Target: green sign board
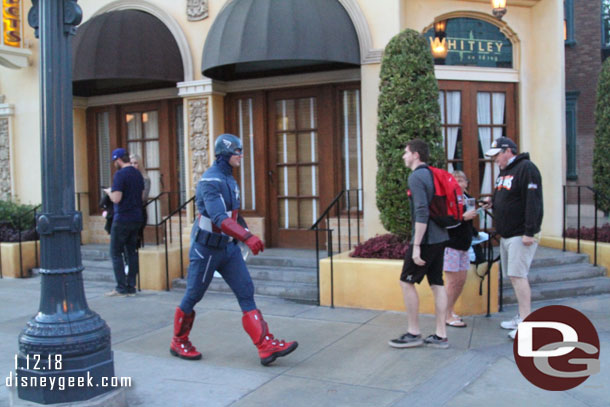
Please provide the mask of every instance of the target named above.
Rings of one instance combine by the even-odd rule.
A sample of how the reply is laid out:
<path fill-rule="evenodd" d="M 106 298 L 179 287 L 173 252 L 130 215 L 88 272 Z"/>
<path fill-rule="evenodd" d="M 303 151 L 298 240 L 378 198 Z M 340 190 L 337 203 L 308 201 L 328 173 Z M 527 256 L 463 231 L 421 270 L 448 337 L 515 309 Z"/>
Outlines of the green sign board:
<path fill-rule="evenodd" d="M 446 20 L 446 28 L 444 33 L 438 33 L 432 28 L 424 34 L 430 43 L 435 37 L 444 38 L 448 51 L 445 59 L 436 59 L 435 64 L 477 66 L 482 67 L 513 68 L 513 50 L 511 41 L 494 25 L 484 21 L 471 18 L 454 18 Z"/>

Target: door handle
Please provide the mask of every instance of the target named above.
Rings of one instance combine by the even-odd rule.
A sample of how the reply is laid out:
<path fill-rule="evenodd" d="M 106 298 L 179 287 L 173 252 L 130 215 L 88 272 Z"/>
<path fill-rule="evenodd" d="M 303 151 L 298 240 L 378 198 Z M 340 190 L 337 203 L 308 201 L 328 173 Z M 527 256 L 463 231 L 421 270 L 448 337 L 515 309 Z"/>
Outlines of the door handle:
<path fill-rule="evenodd" d="M 273 178 L 274 172 L 270 170 L 268 172 L 269 182 L 272 183 L 273 183 Z"/>

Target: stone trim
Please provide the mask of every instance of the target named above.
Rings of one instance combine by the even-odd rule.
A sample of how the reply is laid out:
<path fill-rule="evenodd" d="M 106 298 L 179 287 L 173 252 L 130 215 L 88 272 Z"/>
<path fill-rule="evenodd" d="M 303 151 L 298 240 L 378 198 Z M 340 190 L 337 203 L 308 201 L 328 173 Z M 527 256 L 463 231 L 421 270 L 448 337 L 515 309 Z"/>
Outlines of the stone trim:
<path fill-rule="evenodd" d="M 0 199 L 7 200 L 12 197 L 11 168 L 10 140 L 9 123 L 9 117 L 0 117 Z"/>
<path fill-rule="evenodd" d="M 200 98 L 198 99 L 190 99 L 187 101 L 188 109 L 188 124 L 189 146 L 191 158 L 192 188 L 193 194 L 197 184 L 203 173 L 209 166 L 209 98 Z"/>

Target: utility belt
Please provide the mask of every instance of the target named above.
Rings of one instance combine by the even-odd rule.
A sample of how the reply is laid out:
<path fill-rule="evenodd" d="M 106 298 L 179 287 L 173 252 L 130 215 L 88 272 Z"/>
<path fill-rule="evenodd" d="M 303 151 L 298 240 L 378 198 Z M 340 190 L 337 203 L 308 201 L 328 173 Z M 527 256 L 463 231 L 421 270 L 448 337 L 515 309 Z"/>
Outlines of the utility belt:
<path fill-rule="evenodd" d="M 221 229 L 212 223 L 211 219 L 202 215 L 199 215 L 198 224 L 198 229 L 195 237 L 195 241 L 207 247 L 219 249 L 223 249 L 230 243 L 237 244 L 237 240 L 232 237 L 222 233 Z M 226 211 L 227 215 L 233 218 L 237 218 L 238 211 Z"/>

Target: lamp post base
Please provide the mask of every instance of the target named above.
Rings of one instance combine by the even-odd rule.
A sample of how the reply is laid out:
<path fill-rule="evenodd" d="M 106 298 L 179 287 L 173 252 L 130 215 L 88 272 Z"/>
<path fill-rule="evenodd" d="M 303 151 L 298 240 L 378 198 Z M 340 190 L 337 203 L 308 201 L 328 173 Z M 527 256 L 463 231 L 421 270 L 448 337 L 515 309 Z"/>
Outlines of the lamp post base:
<path fill-rule="evenodd" d="M 12 381 L 11 390 L 17 389 L 17 394 L 20 399 L 41 404 L 53 404 L 71 402 L 67 405 L 77 405 L 72 402 L 89 401 L 94 398 L 117 389 L 114 377 L 113 353 L 109 346 L 95 353 L 76 357 L 55 359 L 55 355 L 48 356 L 28 355 L 19 354 L 17 361 L 17 369 Z"/>

